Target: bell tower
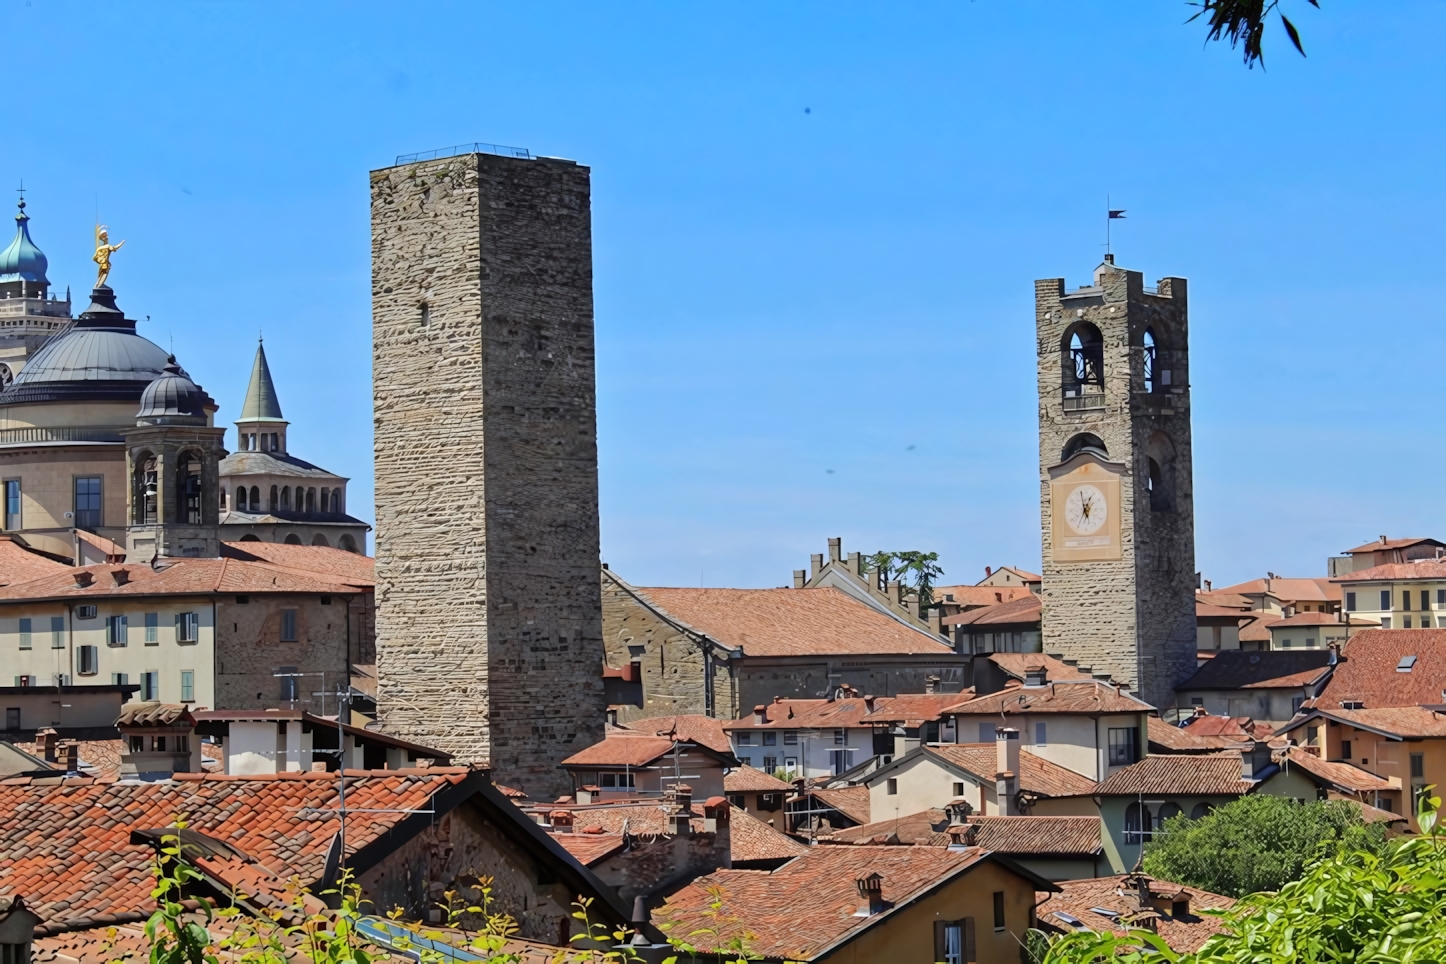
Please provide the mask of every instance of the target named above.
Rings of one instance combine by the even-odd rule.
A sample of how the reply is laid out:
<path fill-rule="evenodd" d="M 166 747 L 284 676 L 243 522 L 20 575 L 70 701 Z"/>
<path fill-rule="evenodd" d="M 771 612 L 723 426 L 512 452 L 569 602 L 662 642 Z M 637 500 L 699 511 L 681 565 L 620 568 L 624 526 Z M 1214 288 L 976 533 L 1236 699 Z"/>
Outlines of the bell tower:
<path fill-rule="evenodd" d="M 1195 587 L 1187 291 L 1185 279 L 1168 277 L 1149 289 L 1141 273 L 1117 267 L 1110 255 L 1094 272 L 1093 284 L 1066 293 L 1063 278 L 1035 282 L 1043 566 L 1042 648 L 1111 675 L 1161 710 L 1174 704 L 1174 688 L 1195 670 Z"/>

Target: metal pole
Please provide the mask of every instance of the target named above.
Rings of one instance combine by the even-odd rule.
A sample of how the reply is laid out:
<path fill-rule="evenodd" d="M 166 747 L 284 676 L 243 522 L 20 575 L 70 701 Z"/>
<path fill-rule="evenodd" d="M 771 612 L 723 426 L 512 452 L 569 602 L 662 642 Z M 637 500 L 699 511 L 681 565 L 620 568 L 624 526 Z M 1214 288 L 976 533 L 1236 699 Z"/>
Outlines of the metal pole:
<path fill-rule="evenodd" d="M 337 695 L 338 753 L 338 763 L 339 827 L 338 868 L 344 868 L 346 859 L 345 850 L 346 843 L 345 832 L 346 807 L 345 792 L 346 747 L 345 742 L 344 717 L 349 715 L 349 686 L 339 686 Z"/>

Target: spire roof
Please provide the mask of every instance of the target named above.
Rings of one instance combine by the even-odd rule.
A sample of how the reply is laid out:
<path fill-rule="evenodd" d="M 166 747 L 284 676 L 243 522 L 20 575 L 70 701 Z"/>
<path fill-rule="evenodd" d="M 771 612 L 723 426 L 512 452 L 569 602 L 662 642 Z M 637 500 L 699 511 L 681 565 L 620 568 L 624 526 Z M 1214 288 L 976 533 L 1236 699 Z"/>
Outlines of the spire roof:
<path fill-rule="evenodd" d="M 17 232 L 10 245 L 0 252 L 0 283 L 25 281 L 32 284 L 49 285 L 46 275 L 48 260 L 31 239 L 28 232 L 29 217 L 25 213 L 25 203 L 22 198 L 18 203 L 18 212 L 16 216 Z"/>
<path fill-rule="evenodd" d="M 270 420 L 281 421 L 283 417 L 278 397 L 269 369 L 262 342 L 258 341 L 258 347 L 248 388 L 238 421 Z"/>

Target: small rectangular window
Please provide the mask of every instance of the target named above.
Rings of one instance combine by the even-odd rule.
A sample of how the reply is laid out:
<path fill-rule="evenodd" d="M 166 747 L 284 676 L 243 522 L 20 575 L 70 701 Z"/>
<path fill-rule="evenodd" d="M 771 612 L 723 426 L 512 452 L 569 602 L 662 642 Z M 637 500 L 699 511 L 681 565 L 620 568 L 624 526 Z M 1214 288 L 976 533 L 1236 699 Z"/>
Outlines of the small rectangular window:
<path fill-rule="evenodd" d="M 762 745 L 767 746 L 773 746 L 777 744 L 777 733 L 766 731 L 762 733 Z"/>
<path fill-rule="evenodd" d="M 784 732 L 784 745 L 796 746 L 798 742 L 798 732 L 789 730 Z"/>
<path fill-rule="evenodd" d="M 181 695 L 180 699 L 182 703 L 194 701 L 194 670 L 182 670 L 180 674 L 180 685 Z"/>
<path fill-rule="evenodd" d="M 6 708 L 6 729 L 10 731 L 17 731 L 21 729 L 21 710 L 16 706 L 11 708 Z"/>
<path fill-rule="evenodd" d="M 993 743 L 996 739 L 995 732 L 996 728 L 996 724 L 992 722 L 978 724 L 980 743 Z"/>
<path fill-rule="evenodd" d="M 1410 611 L 1412 607 L 1411 604 L 1411 595 L 1409 590 L 1403 590 L 1401 594 L 1402 610 L 1405 611 Z"/>
<path fill-rule="evenodd" d="M 138 736 L 130 736 L 128 739 L 129 752 L 133 754 L 144 752 L 144 737 Z"/>
<path fill-rule="evenodd" d="M 4 529 L 13 531 L 23 528 L 21 513 L 21 485 L 19 479 L 5 480 L 5 488 Z"/>
<path fill-rule="evenodd" d="M 1005 896 L 1004 892 L 993 892 L 993 910 L 994 926 L 995 930 L 1002 930 L 1006 928 L 1005 917 Z"/>
<path fill-rule="evenodd" d="M 95 675 L 98 671 L 98 647 L 91 645 L 77 646 L 77 675 Z"/>
<path fill-rule="evenodd" d="M 616 788 L 616 774 L 612 773 L 602 773 L 600 776 L 600 787 L 605 788 Z"/>
<path fill-rule="evenodd" d="M 128 636 L 128 617 L 123 615 L 106 616 L 107 644 L 114 647 L 126 647 Z"/>
<path fill-rule="evenodd" d="M 1380 610 L 1385 611 L 1390 611 L 1392 607 L 1391 604 L 1391 592 L 1388 590 L 1380 590 Z"/>
<path fill-rule="evenodd" d="M 1109 750 L 1109 761 L 1111 766 L 1134 764 L 1138 759 L 1138 729 L 1133 727 L 1127 728 L 1109 728 L 1108 732 Z"/>
<path fill-rule="evenodd" d="M 843 729 L 835 729 L 834 734 L 833 741 L 835 745 L 844 745 L 846 742 L 846 731 Z"/>
<path fill-rule="evenodd" d="M 281 614 L 281 632 L 280 639 L 284 642 L 293 642 L 297 640 L 297 609 L 282 609 Z"/>
<path fill-rule="evenodd" d="M 1410 774 L 1412 778 L 1424 778 L 1424 754 L 1420 753 L 1412 753 L 1410 756 Z"/>
<path fill-rule="evenodd" d="M 141 674 L 141 689 L 139 694 L 142 701 L 155 701 L 159 699 L 159 671 L 148 671 Z"/>
<path fill-rule="evenodd" d="M 18 619 L 18 624 L 19 648 L 23 650 L 28 650 L 32 648 L 32 619 L 28 617 Z"/>
<path fill-rule="evenodd" d="M 112 681 L 113 685 L 129 685 L 129 677 L 128 673 L 115 672 L 117 673 L 112 673 Z"/>
<path fill-rule="evenodd" d="M 956 781 L 952 783 L 953 797 L 957 799 L 963 797 L 965 793 L 965 783 L 960 781 Z"/>
<path fill-rule="evenodd" d="M 761 769 L 766 773 L 773 774 L 778 768 L 777 761 L 777 757 L 773 756 L 765 756 L 761 759 L 763 761 Z"/>
<path fill-rule="evenodd" d="M 745 731 L 736 732 L 736 743 L 740 746 L 749 746 L 753 745 L 753 733 Z"/>
<path fill-rule="evenodd" d="M 1420 610 L 1425 611 L 1429 610 L 1429 592 L 1426 590 L 1421 590 L 1419 594 Z M 1423 626 L 1427 624 L 1423 620 Z"/>
<path fill-rule="evenodd" d="M 154 612 L 148 612 L 144 614 L 144 632 L 145 630 L 144 642 L 148 644 L 158 644 L 158 636 L 159 614 Z"/>
<path fill-rule="evenodd" d="M 1350 740 L 1341 740 L 1341 751 L 1342 759 L 1348 760 L 1352 758 L 1352 746 Z"/>
<path fill-rule="evenodd" d="M 94 619 L 97 615 L 97 607 L 94 605 L 80 605 L 75 608 L 76 618 L 84 620 Z"/>
<path fill-rule="evenodd" d="M 898 780 L 895 778 L 887 778 L 886 794 L 891 795 L 897 795 L 898 791 Z"/>
<path fill-rule="evenodd" d="M 65 648 L 65 621 L 63 616 L 52 616 L 50 622 L 51 649 L 61 649 Z"/>
<path fill-rule="evenodd" d="M 1356 593 L 1352 591 L 1345 594 L 1345 600 L 1346 610 L 1349 612 L 1353 612 L 1357 611 Z"/>
<path fill-rule="evenodd" d="M 1035 724 L 1035 741 L 1036 745 L 1045 745 L 1048 743 L 1047 734 L 1047 724 L 1042 721 Z"/>
<path fill-rule="evenodd" d="M 185 612 L 176 614 L 177 643 L 194 643 L 198 641 L 199 614 L 193 612 Z"/>
<path fill-rule="evenodd" d="M 98 477 L 77 477 L 74 481 L 74 521 L 77 528 L 91 530 L 99 528 L 103 525 L 102 499 L 102 479 Z"/>
<path fill-rule="evenodd" d="M 1383 616 L 1380 621 L 1380 625 L 1382 629 L 1392 629 L 1392 617 L 1388 616 Z"/>
<path fill-rule="evenodd" d="M 152 737 L 152 751 L 163 753 L 167 751 L 167 736 L 159 735 Z"/>

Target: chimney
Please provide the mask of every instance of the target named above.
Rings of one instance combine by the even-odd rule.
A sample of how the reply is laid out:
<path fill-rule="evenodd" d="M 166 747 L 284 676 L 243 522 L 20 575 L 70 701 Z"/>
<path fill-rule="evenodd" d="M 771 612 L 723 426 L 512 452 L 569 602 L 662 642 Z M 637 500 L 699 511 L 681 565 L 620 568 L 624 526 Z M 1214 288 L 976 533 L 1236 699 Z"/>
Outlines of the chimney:
<path fill-rule="evenodd" d="M 93 573 L 84 570 L 75 572 L 73 576 L 76 588 L 87 588 L 93 583 L 94 577 Z"/>
<path fill-rule="evenodd" d="M 874 712 L 876 699 L 874 695 L 870 694 L 865 694 L 863 697 L 865 708 L 867 713 L 871 713 Z"/>
<path fill-rule="evenodd" d="M 842 561 L 841 538 L 828 538 L 828 553 L 830 561 L 837 562 Z"/>
<path fill-rule="evenodd" d="M 823 554 L 811 554 L 811 568 L 813 577 L 817 577 L 824 565 L 824 558 Z"/>
<path fill-rule="evenodd" d="M 951 846 L 966 847 L 964 848 L 977 846 L 978 824 L 967 822 L 953 824 L 946 829 L 951 839 Z"/>
<path fill-rule="evenodd" d="M 710 798 L 704 802 L 704 832 L 717 833 L 720 829 L 720 824 L 726 826 L 729 821 L 729 805 L 726 798 L 720 796 Z"/>
<path fill-rule="evenodd" d="M 1104 262 L 1113 265 L 1114 263 L 1114 257 L 1112 253 L 1106 253 L 1104 256 Z"/>
<path fill-rule="evenodd" d="M 884 909 L 884 903 L 882 897 L 882 876 L 875 871 L 867 876 L 856 879 L 856 888 L 860 898 L 858 909 L 854 916 L 859 917 L 868 917 L 880 914 Z"/>
<path fill-rule="evenodd" d="M 675 789 L 675 802 L 680 810 L 686 812 L 691 812 L 692 792 L 691 786 L 684 784 L 678 784 Z"/>
<path fill-rule="evenodd" d="M 43 745 L 43 757 L 46 762 L 57 763 L 57 749 L 58 733 L 52 728 L 47 727 L 37 732 L 37 738 Z"/>
<path fill-rule="evenodd" d="M 992 568 L 987 565 L 984 568 L 986 579 L 992 575 Z"/>
<path fill-rule="evenodd" d="M 762 725 L 768 723 L 767 706 L 761 704 L 755 706 L 753 711 L 754 721 L 755 725 Z"/>
<path fill-rule="evenodd" d="M 615 708 L 609 708 L 606 712 L 607 724 L 613 726 L 618 726 L 618 710 Z"/>
<path fill-rule="evenodd" d="M 555 832 L 562 833 L 573 833 L 573 817 L 572 813 L 566 810 L 557 809 L 552 811 L 549 815 L 550 824 Z"/>
<path fill-rule="evenodd" d="M 848 554 L 847 563 L 849 571 L 862 578 L 864 575 L 862 554 L 858 552 Z"/>
<path fill-rule="evenodd" d="M 890 599 L 897 604 L 902 605 L 903 599 L 903 588 L 900 582 L 895 580 L 887 583 L 887 594 Z"/>
<path fill-rule="evenodd" d="M 1015 796 L 1019 788 L 1020 746 L 1020 735 L 1017 729 L 1000 727 L 996 729 L 997 768 L 996 781 L 996 801 L 1000 816 L 1015 816 Z"/>
<path fill-rule="evenodd" d="M 936 636 L 944 636 L 944 611 L 936 606 L 929 611 L 929 631 Z"/>
<path fill-rule="evenodd" d="M 65 769 L 67 773 L 74 772 L 79 772 L 78 759 L 78 744 L 74 742 L 70 742 L 64 745 L 65 755 Z"/>
<path fill-rule="evenodd" d="M 799 589 L 805 588 L 807 581 L 807 571 L 802 569 L 793 571 L 793 589 Z"/>
<path fill-rule="evenodd" d="M 581 805 L 588 805 L 594 802 L 594 800 L 600 796 L 600 787 L 593 785 L 586 785 L 579 788 L 576 793 L 576 802 Z"/>
<path fill-rule="evenodd" d="M 1203 580 L 1203 587 L 1204 591 L 1208 593 L 1212 591 L 1212 584 L 1211 580 Z"/>
<path fill-rule="evenodd" d="M 1194 706 L 1193 715 L 1195 718 L 1204 717 L 1209 715 L 1208 710 L 1202 705 Z"/>

